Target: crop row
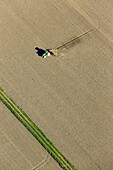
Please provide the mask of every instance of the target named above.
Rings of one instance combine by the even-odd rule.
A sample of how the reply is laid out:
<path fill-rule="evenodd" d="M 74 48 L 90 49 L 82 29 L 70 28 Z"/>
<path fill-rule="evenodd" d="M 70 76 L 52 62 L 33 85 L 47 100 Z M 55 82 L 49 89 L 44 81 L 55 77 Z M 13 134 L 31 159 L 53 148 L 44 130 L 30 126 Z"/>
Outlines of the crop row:
<path fill-rule="evenodd" d="M 64 156 L 53 144 L 45 135 L 28 116 L 21 108 L 16 105 L 12 99 L 8 97 L 8 95 L 4 92 L 2 88 L 0 88 L 0 99 L 10 110 L 23 125 L 28 129 L 31 133 L 40 143 L 51 155 L 58 163 L 64 170 L 75 170 L 75 168 Z"/>

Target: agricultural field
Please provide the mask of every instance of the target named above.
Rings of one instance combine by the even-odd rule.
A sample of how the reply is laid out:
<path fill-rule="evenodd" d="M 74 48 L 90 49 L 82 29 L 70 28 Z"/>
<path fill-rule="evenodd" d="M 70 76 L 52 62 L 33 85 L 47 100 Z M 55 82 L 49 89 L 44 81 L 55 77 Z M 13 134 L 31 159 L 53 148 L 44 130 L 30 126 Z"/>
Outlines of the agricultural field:
<path fill-rule="evenodd" d="M 0 127 L 0 169 L 7 170 L 13 170 L 17 169 L 18 170 L 22 169 L 26 170 L 30 169 L 31 170 L 36 170 L 44 167 L 46 169 L 56 169 L 60 170 L 61 169 L 53 159 L 51 159 L 51 157 L 44 149 L 35 139 L 28 131 L 27 129 L 23 127 L 21 123 L 14 117 L 6 107 L 6 106 L 1 103 L 0 104 L 0 112 L 3 114 L 0 114 L 0 118 L 1 122 Z"/>
<path fill-rule="evenodd" d="M 8 95 L 31 119 L 54 145 L 77 170 L 112 170 L 113 168 L 113 81 L 113 19 L 113 4 L 111 0 L 98 1 L 82 0 L 9 0 L 1 0 L 0 5 L 0 86 Z M 18 170 L 58 170 L 62 169 L 52 157 L 31 134 L 0 100 L 0 170 L 12 170 L 16 168 Z M 57 51 L 57 56 L 51 56 L 43 59 L 35 53 L 35 47 L 54 49 Z"/>

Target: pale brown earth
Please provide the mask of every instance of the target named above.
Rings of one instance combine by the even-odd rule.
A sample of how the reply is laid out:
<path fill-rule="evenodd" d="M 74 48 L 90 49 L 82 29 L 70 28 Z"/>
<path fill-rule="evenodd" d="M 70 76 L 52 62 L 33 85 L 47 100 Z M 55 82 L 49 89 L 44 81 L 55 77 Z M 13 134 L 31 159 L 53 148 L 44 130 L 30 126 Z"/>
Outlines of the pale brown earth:
<path fill-rule="evenodd" d="M 27 113 L 46 135 L 56 146 L 75 166 L 79 170 L 113 170 L 113 93 L 113 37 L 112 39 L 113 31 L 113 2 L 110 0 L 101 1 L 63 0 L 14 0 L 9 0 L 0 0 L 0 78 L 0 85 L 19 106 Z M 36 155 L 39 151 L 42 155 L 46 156 L 45 152 L 42 148 L 21 125 L 16 119 L 13 118 L 13 122 L 15 120 L 14 128 L 12 124 L 7 127 L 5 112 L 1 117 L 4 121 L 3 128 L 8 128 L 8 132 L 4 130 L 5 135 L 9 138 L 11 133 L 11 142 L 13 142 L 17 149 L 21 148 L 21 137 L 13 141 L 13 130 L 16 126 L 20 129 L 21 127 L 21 133 L 26 133 L 28 138 L 34 142 L 33 147 L 39 146 L 37 150 L 32 148 L 32 150 Z M 65 53 L 56 57 L 50 57 L 43 59 L 37 56 L 34 49 L 37 46 L 44 48 L 55 48 L 73 38 L 92 30 L 92 31 L 59 51 Z M 29 162 L 33 160 L 35 165 L 43 159 L 43 156 L 38 158 L 30 152 L 29 159 L 27 153 L 29 148 L 31 149 L 32 144 L 30 142 L 30 147 L 22 146 L 24 148 L 23 157 L 29 161 L 25 163 L 25 167 L 29 166 Z M 52 159 L 41 169 L 46 170 L 60 169 Z M 7 165 L 7 157 L 4 151 L 4 166 Z M 22 141 L 25 145 L 25 137 Z M 4 141 L 8 139 L 5 136 Z M 24 169 L 18 167 L 19 170 Z M 20 157 L 20 163 L 22 158 Z M 6 170 L 9 170 L 7 166 Z M 11 166 L 11 161 L 9 163 Z"/>
<path fill-rule="evenodd" d="M 29 170 L 37 170 L 43 168 L 50 167 L 50 169 L 60 169 L 60 168 L 57 164 L 45 150 L 37 141 L 28 131 L 10 112 L 6 107 L 5 105 L 4 105 L 0 102 L 0 127 L 0 170 L 22 170 L 20 169 Z M 52 167 L 54 164 L 54 168 Z"/>

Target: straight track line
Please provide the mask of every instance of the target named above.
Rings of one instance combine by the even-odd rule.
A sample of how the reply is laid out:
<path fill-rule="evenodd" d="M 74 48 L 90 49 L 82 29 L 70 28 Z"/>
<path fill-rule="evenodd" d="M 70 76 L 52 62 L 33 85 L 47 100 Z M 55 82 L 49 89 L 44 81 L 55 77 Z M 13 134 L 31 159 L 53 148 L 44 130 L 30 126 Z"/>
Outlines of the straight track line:
<path fill-rule="evenodd" d="M 82 34 L 77 37 L 74 38 L 66 42 L 55 48 L 55 50 L 57 50 L 67 45 L 68 44 L 72 43 L 80 38 L 81 38 L 87 34 L 93 31 L 94 29 L 94 28 L 90 30 L 85 32 L 85 33 Z"/>
<path fill-rule="evenodd" d="M 28 129 L 31 133 L 40 143 L 51 155 L 58 163 L 64 170 L 76 170 L 75 168 L 64 156 L 53 144 L 45 135 L 36 125 L 28 116 L 22 109 L 17 106 L 11 98 L 9 98 L 7 94 L 3 91 L 1 87 L 0 88 L 0 99 L 10 110 L 21 123 Z"/>

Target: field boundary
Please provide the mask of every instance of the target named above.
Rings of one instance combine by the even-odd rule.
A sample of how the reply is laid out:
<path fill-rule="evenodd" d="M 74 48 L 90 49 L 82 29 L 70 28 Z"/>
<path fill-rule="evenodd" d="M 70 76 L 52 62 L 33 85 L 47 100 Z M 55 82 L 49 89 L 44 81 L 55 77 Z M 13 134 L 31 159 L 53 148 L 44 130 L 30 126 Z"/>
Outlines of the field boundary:
<path fill-rule="evenodd" d="M 1 87 L 0 88 L 0 99 L 14 115 L 30 132 L 40 143 L 48 152 L 57 162 L 60 166 L 62 168 L 65 170 L 76 170 L 75 168 L 65 157 L 53 144 L 45 135 L 38 127 L 28 116 L 20 107 L 16 105 L 14 101 L 7 95 Z"/>

